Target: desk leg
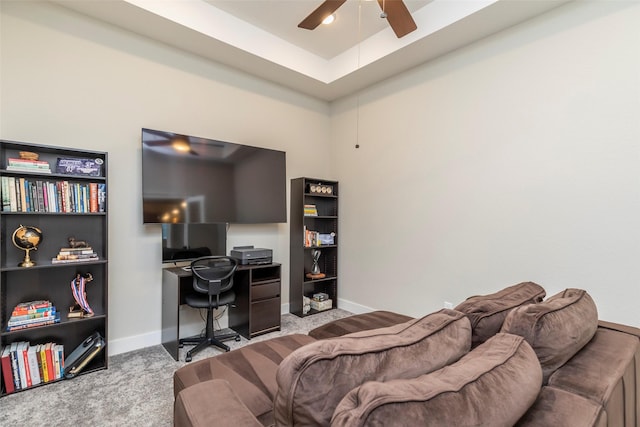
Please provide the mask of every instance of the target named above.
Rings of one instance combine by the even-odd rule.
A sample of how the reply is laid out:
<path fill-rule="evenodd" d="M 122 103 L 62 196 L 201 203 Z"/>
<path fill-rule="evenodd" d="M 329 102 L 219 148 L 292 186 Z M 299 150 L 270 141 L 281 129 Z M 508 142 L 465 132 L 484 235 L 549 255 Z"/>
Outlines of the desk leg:
<path fill-rule="evenodd" d="M 168 271 L 163 271 L 162 276 L 162 310 L 161 317 L 162 323 L 161 338 L 163 346 L 176 361 L 179 359 L 179 312 L 180 304 L 179 297 L 180 285 L 178 276 Z"/>

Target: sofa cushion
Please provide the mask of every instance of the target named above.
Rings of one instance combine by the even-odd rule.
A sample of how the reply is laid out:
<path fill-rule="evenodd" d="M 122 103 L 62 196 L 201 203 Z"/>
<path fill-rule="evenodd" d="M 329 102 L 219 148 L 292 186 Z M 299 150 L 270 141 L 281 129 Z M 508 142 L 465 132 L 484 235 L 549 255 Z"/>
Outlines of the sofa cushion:
<path fill-rule="evenodd" d="M 302 346 L 317 341 L 311 337 L 301 334 L 292 334 L 250 344 L 235 350 L 202 360 L 192 362 L 178 369 L 174 374 L 174 398 L 184 389 L 205 381 L 216 379 L 223 379 L 229 382 L 232 388 L 251 412 L 265 425 L 270 425 L 273 421 L 273 401 L 276 390 L 276 373 L 278 365 L 292 352 Z"/>
<path fill-rule="evenodd" d="M 598 323 L 598 316 L 595 304 L 586 291 L 578 289 L 567 289 L 540 303 L 522 306 L 509 313 L 502 327 L 502 332 L 520 335 L 526 339 L 535 351 L 542 366 L 543 378 L 545 384 L 552 373 L 566 362 L 584 346 L 595 334 Z"/>
<path fill-rule="evenodd" d="M 607 417 L 601 405 L 589 399 L 557 388 L 545 386 L 540 393 L 534 404 L 518 422 L 516 427 L 547 427 L 551 426 L 574 427 L 607 427 Z"/>
<path fill-rule="evenodd" d="M 394 326 L 351 334 L 340 337 L 316 341 L 295 351 L 280 364 L 277 374 L 278 391 L 274 407 L 276 422 L 280 425 L 328 425 L 337 404 L 349 391 L 367 381 L 384 381 L 397 378 L 412 378 L 439 368 L 457 360 L 470 349 L 471 331 L 469 321 L 464 314 L 453 310 L 444 309 L 438 312 Z"/>
<path fill-rule="evenodd" d="M 185 389 L 178 393 L 174 406 L 174 427 L 195 427 L 222 426 L 227 414 L 233 414 L 232 420 L 234 426 L 251 427 L 262 427 L 262 425 L 248 409 L 234 391 L 226 380 L 209 380 L 194 385 Z"/>
<path fill-rule="evenodd" d="M 486 295 L 471 296 L 454 308 L 468 315 L 471 322 L 472 330 L 472 345 L 475 346 L 485 341 L 500 331 L 504 320 L 507 315 L 512 309 L 525 304 L 534 303 L 542 301 L 546 294 L 544 289 L 538 284 L 531 282 L 524 282 L 511 286 L 494 293 Z"/>
<path fill-rule="evenodd" d="M 341 336 L 351 333 L 392 326 L 400 323 L 404 323 L 412 319 L 412 317 L 392 312 L 379 310 L 371 312 L 350 316 L 330 322 L 311 330 L 308 334 L 316 339 L 323 339 Z"/>
<path fill-rule="evenodd" d="M 535 354 L 527 342 L 521 337 L 509 334 L 497 334 L 451 365 L 417 378 L 384 382 L 368 382 L 347 394 L 337 407 L 331 423 L 332 426 L 385 426 L 389 425 L 418 426 L 513 426 L 534 402 L 540 390 L 542 377 L 540 366 Z"/>

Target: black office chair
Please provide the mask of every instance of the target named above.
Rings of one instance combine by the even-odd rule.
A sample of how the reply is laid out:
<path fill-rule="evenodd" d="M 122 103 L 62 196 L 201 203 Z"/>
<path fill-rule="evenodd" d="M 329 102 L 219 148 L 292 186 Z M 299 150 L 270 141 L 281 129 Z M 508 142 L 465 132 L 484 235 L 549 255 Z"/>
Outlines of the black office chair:
<path fill-rule="evenodd" d="M 236 259 L 223 256 L 206 256 L 194 260 L 190 265 L 193 278 L 193 287 L 196 293 L 185 295 L 185 301 L 190 307 L 207 309 L 206 328 L 205 336 L 180 339 L 180 344 L 198 344 L 186 353 L 185 361 L 190 362 L 194 354 L 210 345 L 216 346 L 228 352 L 230 348 L 221 341 L 232 339 L 240 341 L 239 333 L 216 334 L 214 330 L 214 310 L 222 306 L 229 306 L 234 303 L 236 296 L 233 290 L 233 279 L 238 263 Z"/>

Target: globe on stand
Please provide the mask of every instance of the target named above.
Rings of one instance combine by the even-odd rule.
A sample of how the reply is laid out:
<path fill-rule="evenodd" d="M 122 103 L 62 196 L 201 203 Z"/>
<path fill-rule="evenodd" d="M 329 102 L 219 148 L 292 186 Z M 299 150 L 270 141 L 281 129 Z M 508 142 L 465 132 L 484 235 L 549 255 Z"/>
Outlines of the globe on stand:
<path fill-rule="evenodd" d="M 36 264 L 30 258 L 30 250 L 37 250 L 38 245 L 42 242 L 43 238 L 42 232 L 39 228 L 32 226 L 25 226 L 21 225 L 13 232 L 12 241 L 15 246 L 25 251 L 26 253 L 23 262 L 19 263 L 18 266 L 23 267 L 31 267 Z"/>

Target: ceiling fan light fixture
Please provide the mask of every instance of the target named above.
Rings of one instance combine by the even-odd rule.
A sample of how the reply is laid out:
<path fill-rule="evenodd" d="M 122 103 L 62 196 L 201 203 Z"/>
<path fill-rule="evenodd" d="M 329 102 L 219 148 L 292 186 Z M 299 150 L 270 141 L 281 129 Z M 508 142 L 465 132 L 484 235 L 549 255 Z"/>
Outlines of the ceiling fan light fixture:
<path fill-rule="evenodd" d="M 327 25 L 328 25 L 334 22 L 336 17 L 335 14 L 335 13 L 328 16 L 322 20 L 322 24 Z"/>
<path fill-rule="evenodd" d="M 189 143 L 186 139 L 182 138 L 175 138 L 171 143 L 172 149 L 173 147 L 176 151 L 183 152 L 188 152 L 192 149 Z"/>

